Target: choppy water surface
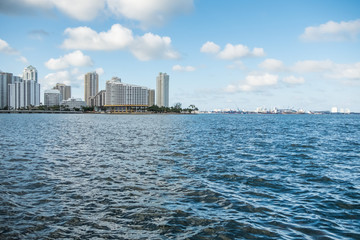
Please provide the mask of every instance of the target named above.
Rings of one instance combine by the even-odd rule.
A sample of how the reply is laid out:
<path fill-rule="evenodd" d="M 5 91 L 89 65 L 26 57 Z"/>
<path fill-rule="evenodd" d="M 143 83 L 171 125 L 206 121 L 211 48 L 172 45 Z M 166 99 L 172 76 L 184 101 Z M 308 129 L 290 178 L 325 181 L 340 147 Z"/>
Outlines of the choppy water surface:
<path fill-rule="evenodd" d="M 7 239 L 240 239 L 360 239 L 360 115 L 354 115 L 190 115 L 82 115 L 0 114 L 0 239 Z"/>

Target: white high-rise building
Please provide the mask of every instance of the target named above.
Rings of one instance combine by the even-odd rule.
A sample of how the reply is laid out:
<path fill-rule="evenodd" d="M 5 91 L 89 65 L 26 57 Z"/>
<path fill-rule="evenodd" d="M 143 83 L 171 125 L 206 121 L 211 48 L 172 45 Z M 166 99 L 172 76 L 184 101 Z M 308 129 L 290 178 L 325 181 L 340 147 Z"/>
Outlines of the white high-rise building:
<path fill-rule="evenodd" d="M 88 106 L 91 106 L 91 97 L 93 97 L 98 93 L 99 79 L 98 79 L 99 77 L 97 73 L 95 72 L 90 72 L 85 75 L 85 81 L 84 88 L 85 86 L 84 93 L 84 100 Z"/>
<path fill-rule="evenodd" d="M 44 93 L 44 105 L 47 106 L 56 106 L 60 105 L 61 101 L 61 95 L 60 91 L 56 89 L 51 89 L 53 90 L 46 90 Z"/>
<path fill-rule="evenodd" d="M 24 69 L 23 74 L 23 80 L 34 80 L 37 84 L 38 80 L 38 76 L 37 69 L 31 65 L 29 66 L 28 67 Z"/>
<path fill-rule="evenodd" d="M 169 75 L 160 72 L 156 79 L 156 105 L 160 107 L 169 107 Z"/>

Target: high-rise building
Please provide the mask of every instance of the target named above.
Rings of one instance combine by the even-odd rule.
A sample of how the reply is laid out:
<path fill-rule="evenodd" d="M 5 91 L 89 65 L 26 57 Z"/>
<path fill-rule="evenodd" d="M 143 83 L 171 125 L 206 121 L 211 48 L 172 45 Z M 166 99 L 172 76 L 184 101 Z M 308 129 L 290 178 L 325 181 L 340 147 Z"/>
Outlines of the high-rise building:
<path fill-rule="evenodd" d="M 148 106 L 152 106 L 155 105 L 155 90 L 153 89 L 149 89 L 148 92 Z"/>
<path fill-rule="evenodd" d="M 38 76 L 37 69 L 31 65 L 29 66 L 28 67 L 24 69 L 23 74 L 23 80 L 34 80 L 37 84 L 38 80 Z"/>
<path fill-rule="evenodd" d="M 71 86 L 67 86 L 67 85 L 61 83 L 57 83 L 55 87 L 52 89 L 56 89 L 59 90 L 61 95 L 60 96 L 60 101 L 69 99 L 70 97 L 71 99 Z"/>
<path fill-rule="evenodd" d="M 44 105 L 47 106 L 56 106 L 60 105 L 61 101 L 60 102 L 61 95 L 60 91 L 56 89 L 51 89 L 53 90 L 46 90 L 44 93 Z"/>
<path fill-rule="evenodd" d="M 0 109 L 2 109 L 9 106 L 8 97 L 8 84 L 12 84 L 13 74 L 11 73 L 0 72 Z"/>
<path fill-rule="evenodd" d="M 103 107 L 105 105 L 106 97 L 106 90 L 102 90 L 100 91 L 95 95 L 94 100 L 94 106 L 98 108 L 99 107 Z"/>
<path fill-rule="evenodd" d="M 160 72 L 156 79 L 156 105 L 160 107 L 169 107 L 169 75 Z"/>
<path fill-rule="evenodd" d="M 91 97 L 93 97 L 98 93 L 98 89 L 99 83 L 98 74 L 95 72 L 90 72 L 85 75 L 85 80 L 84 99 L 87 105 L 90 106 L 91 104 Z"/>
<path fill-rule="evenodd" d="M 145 109 L 148 105 L 148 98 L 149 100 L 148 93 L 149 89 L 145 87 L 123 83 L 122 83 L 120 78 L 114 77 L 112 79 L 106 82 L 106 88 L 105 107 L 107 107 L 108 111 L 114 112 L 145 111 Z"/>

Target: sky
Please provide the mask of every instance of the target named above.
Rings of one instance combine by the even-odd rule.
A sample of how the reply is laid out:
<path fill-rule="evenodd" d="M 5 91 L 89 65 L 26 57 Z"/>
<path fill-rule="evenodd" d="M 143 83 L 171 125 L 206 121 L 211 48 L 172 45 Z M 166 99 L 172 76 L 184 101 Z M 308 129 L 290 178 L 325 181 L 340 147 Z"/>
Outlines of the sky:
<path fill-rule="evenodd" d="M 288 108 L 310 110 L 329 110 L 333 107 L 349 109 L 353 112 L 360 112 L 360 0 L 292 0 L 228 0 L 224 1 L 208 0 L 0 0 L 0 70 L 20 75 L 25 67 L 32 65 L 37 67 L 42 96 L 44 90 L 50 89 L 58 83 L 71 84 L 73 97 L 84 98 L 84 74 L 95 70 L 99 75 L 99 90 L 105 89 L 106 81 L 117 75 L 126 83 L 156 88 L 156 76 L 161 72 L 166 72 L 170 77 L 170 105 L 180 102 L 184 108 L 193 104 L 201 110 L 228 109 L 253 111 L 258 107 L 269 108 Z"/>

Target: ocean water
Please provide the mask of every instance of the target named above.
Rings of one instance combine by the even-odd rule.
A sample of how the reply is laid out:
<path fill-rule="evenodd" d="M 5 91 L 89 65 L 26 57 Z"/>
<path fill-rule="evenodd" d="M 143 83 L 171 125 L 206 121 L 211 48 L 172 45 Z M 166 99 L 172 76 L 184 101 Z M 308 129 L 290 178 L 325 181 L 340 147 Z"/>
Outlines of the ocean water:
<path fill-rule="evenodd" d="M 360 115 L 92 115 L 0 114 L 0 239 L 360 239 Z"/>

